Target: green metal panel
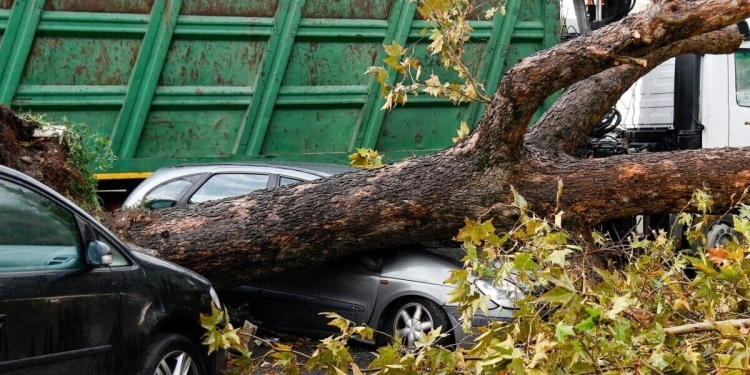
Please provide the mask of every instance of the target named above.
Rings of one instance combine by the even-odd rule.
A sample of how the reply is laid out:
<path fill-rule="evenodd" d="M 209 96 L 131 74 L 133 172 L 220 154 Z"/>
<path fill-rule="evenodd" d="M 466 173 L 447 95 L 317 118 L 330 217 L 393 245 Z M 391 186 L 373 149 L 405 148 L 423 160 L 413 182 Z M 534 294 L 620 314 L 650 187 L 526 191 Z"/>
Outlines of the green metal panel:
<path fill-rule="evenodd" d="M 17 89 L 23 69 L 31 47 L 44 4 L 46 0 L 17 0 L 12 7 L 0 47 L 0 104 L 10 104 Z"/>
<path fill-rule="evenodd" d="M 286 65 L 301 18 L 302 8 L 305 4 L 305 0 L 281 0 L 280 6 L 276 13 L 275 25 L 272 31 L 264 57 L 260 62 L 261 70 L 255 81 L 254 90 L 257 94 L 253 97 L 244 117 L 238 137 L 232 152 L 236 154 L 255 156 L 259 154 L 268 126 L 272 111 L 276 101 Z"/>
<path fill-rule="evenodd" d="M 154 94 L 176 23 L 182 4 L 182 0 L 156 0 L 151 11 L 151 17 L 134 70 L 130 77 L 123 107 L 113 128 L 111 137 L 112 141 L 113 151 L 118 157 L 125 160 L 133 158 L 141 136 L 142 131 Z"/>
<path fill-rule="evenodd" d="M 45 113 L 50 120 L 86 123 L 94 132 L 111 137 L 118 157 L 110 173 L 145 172 L 173 163 L 254 160 L 280 160 L 346 163 L 348 154 L 356 147 L 375 147 L 391 161 L 448 147 L 461 119 L 475 125 L 484 108 L 477 104 L 456 106 L 429 96 L 410 97 L 406 107 L 387 112 L 379 110 L 383 103 L 378 84 L 363 72 L 367 67 L 381 64 L 383 43 L 416 44 L 415 53 L 431 63 L 423 71 L 436 73 L 444 80 L 456 75 L 442 70 L 436 58 L 424 49 L 428 42 L 420 32 L 428 25 L 417 17 L 413 1 L 401 0 L 0 0 L 0 100 L 21 110 Z M 466 46 L 466 63 L 492 91 L 503 73 L 521 58 L 557 43 L 559 5 L 557 0 L 507 0 L 506 13 L 488 21 L 479 16 L 485 9 L 478 9 L 472 39 Z"/>

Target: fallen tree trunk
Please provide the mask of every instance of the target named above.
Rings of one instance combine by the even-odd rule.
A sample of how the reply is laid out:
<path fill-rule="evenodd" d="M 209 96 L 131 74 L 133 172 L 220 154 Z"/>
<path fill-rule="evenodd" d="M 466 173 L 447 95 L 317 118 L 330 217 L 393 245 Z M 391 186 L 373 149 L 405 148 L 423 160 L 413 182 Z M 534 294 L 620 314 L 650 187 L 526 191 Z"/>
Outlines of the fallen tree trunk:
<path fill-rule="evenodd" d="M 219 286 L 237 285 L 259 276 L 339 258 L 347 254 L 453 236 L 466 218 L 493 218 L 496 228 L 512 226 L 519 213 L 507 203 L 512 202 L 511 185 L 529 201 L 531 209 L 545 215 L 555 208 L 558 179 L 565 185 L 561 207 L 566 213 L 567 222 L 581 228 L 609 219 L 643 213 L 681 210 L 694 189 L 707 185 L 722 208 L 732 204 L 731 198 L 750 182 L 750 150 L 709 150 L 631 155 L 592 160 L 575 159 L 567 155 L 583 138 L 630 82 L 664 59 L 689 51 L 728 52 L 739 44 L 736 28 L 725 31 L 732 38 L 697 37 L 704 33 L 730 26 L 750 15 L 750 0 L 662 1 L 643 12 L 592 33 L 523 60 L 504 76 L 478 128 L 465 140 L 442 152 L 401 162 L 379 170 L 353 172 L 310 183 L 254 193 L 247 196 L 155 212 L 123 212 L 112 218 L 108 225 L 131 242 L 160 257 L 179 263 L 208 277 Z M 556 114 L 548 114 L 529 135 L 526 128 L 536 108 L 552 93 L 590 77 L 596 83 L 570 88 Z M 611 76 L 614 86 L 597 84 Z M 585 115 L 575 108 L 593 108 Z M 647 67 L 629 65 L 645 62 Z"/>

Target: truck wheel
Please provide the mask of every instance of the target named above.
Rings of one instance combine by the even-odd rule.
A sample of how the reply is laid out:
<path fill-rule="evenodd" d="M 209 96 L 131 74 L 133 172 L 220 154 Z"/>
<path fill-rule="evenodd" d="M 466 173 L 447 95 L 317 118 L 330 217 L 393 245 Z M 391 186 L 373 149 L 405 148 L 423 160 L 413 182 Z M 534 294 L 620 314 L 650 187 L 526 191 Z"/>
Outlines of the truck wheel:
<path fill-rule="evenodd" d="M 717 222 L 708 230 L 707 234 L 706 247 L 709 248 L 715 248 L 720 245 L 724 247 L 729 242 L 736 238 L 736 235 L 734 231 L 727 223 L 721 222 Z"/>
<path fill-rule="evenodd" d="M 206 374 L 202 359 L 194 344 L 184 336 L 177 334 L 170 333 L 168 334 L 157 334 L 148 346 L 144 354 L 137 373 L 141 375 L 166 375 L 170 374 L 193 375 L 204 375 Z"/>

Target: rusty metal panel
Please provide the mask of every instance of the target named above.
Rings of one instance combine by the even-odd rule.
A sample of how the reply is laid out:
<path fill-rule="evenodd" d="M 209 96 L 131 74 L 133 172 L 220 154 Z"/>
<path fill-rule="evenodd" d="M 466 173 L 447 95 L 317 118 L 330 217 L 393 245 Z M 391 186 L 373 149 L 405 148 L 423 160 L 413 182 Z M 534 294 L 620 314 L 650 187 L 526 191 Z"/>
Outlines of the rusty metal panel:
<path fill-rule="evenodd" d="M 47 0 L 44 9 L 48 11 L 90 12 L 116 13 L 149 14 L 155 0 Z"/>
<path fill-rule="evenodd" d="M 114 139 L 119 158 L 109 172 L 115 173 L 146 172 L 174 163 L 271 159 L 347 163 L 347 156 L 356 147 L 374 147 L 384 152 L 390 161 L 448 147 L 461 120 L 475 124 L 484 108 L 477 104 L 457 106 L 426 96 L 411 98 L 408 106 L 387 113 L 379 110 L 383 102 L 379 86 L 363 71 L 383 59 L 382 44 L 415 44 L 414 52 L 428 62 L 422 73 L 435 72 L 443 80 L 456 78 L 454 72 L 444 71 L 436 57 L 428 55 L 421 30 L 427 25 L 416 16 L 416 4 L 406 0 L 18 0 L 0 0 L 0 77 L 9 84 L 0 87 L 0 100 L 21 110 L 46 113 L 49 120 L 86 123 L 96 132 Z M 466 46 L 466 63 L 492 91 L 503 73 L 519 59 L 556 43 L 559 7 L 556 0 L 506 0 L 507 14 L 485 21 L 481 16 L 492 1 L 477 8 L 474 24 L 475 36 Z"/>
<path fill-rule="evenodd" d="M 156 158 L 165 158 L 212 157 L 229 156 L 237 131 L 236 124 L 240 122 L 243 111 L 243 107 L 220 107 L 192 110 L 183 107 L 178 110 L 167 108 L 152 108 L 135 154 L 135 158 L 151 159 Z"/>
<path fill-rule="evenodd" d="M 345 1 L 317 0 L 308 0 L 302 14 L 304 18 L 354 19 L 372 19 L 383 20 L 387 19 L 391 6 L 392 0 L 367 0 Z"/>
<path fill-rule="evenodd" d="M 278 6 L 278 0 L 266 0 L 262 1 L 252 0 L 185 0 L 182 9 L 181 14 L 186 15 L 221 16 L 260 17 L 273 17 Z"/>
<path fill-rule="evenodd" d="M 34 42 L 21 79 L 21 85 L 126 85 L 132 71 L 141 43 L 141 39 L 107 38 L 80 37 L 76 38 L 48 37 L 38 37 Z"/>
<path fill-rule="evenodd" d="M 267 47 L 267 43 L 263 41 L 251 40 L 174 40 L 169 49 L 159 84 L 163 86 L 251 86 L 256 76 L 265 51 Z"/>
<path fill-rule="evenodd" d="M 325 41 L 299 41 L 294 44 L 287 65 L 282 86 L 366 85 L 370 77 L 362 73 L 369 67 L 376 64 L 376 57 L 382 46 L 376 41 L 361 41 L 353 40 L 347 41 L 333 40 Z"/>

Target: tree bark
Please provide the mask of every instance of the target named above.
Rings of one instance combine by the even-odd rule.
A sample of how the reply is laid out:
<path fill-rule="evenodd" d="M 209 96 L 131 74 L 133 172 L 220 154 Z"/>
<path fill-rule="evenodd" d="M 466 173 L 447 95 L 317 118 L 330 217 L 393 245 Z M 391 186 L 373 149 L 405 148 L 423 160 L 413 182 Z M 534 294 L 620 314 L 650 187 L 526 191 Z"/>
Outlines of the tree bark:
<path fill-rule="evenodd" d="M 267 274 L 323 262 L 357 252 L 449 237 L 455 234 L 466 218 L 492 218 L 496 228 L 508 228 L 516 222 L 518 212 L 511 205 L 513 185 L 540 216 L 554 212 L 558 180 L 563 180 L 564 190 L 561 205 L 568 222 L 589 226 L 608 219 L 644 213 L 682 210 L 694 189 L 708 186 L 721 207 L 727 207 L 750 181 L 750 150 L 736 149 L 629 155 L 591 160 L 574 159 L 567 154 L 581 142 L 590 129 L 630 82 L 663 60 L 683 52 L 727 52 L 737 47 L 736 27 L 705 36 L 700 35 L 735 24 L 750 15 L 750 0 L 674 0 L 657 2 L 646 11 L 523 60 L 505 74 L 477 129 L 465 140 L 441 152 L 403 161 L 378 170 L 352 172 L 309 183 L 256 192 L 247 196 L 155 212 L 121 212 L 107 223 L 124 238 L 156 255 L 195 270 L 220 286 L 236 285 Z M 570 88 L 556 108 L 527 135 L 527 126 L 535 110 L 550 94 L 590 77 L 588 82 Z M 588 114 L 576 108 L 592 108 Z M 646 67 L 631 65 L 645 61 Z"/>
<path fill-rule="evenodd" d="M 558 151 L 570 154 L 585 141 L 603 116 L 630 87 L 641 77 L 673 56 L 689 53 L 700 54 L 726 54 L 736 50 L 742 42 L 742 38 L 737 27 L 734 25 L 727 28 L 684 40 L 662 48 L 643 57 L 645 65 L 629 64 L 618 65 L 567 87 L 564 93 L 529 132 L 526 138 L 526 143 L 539 149 L 545 149 L 549 152 Z"/>

